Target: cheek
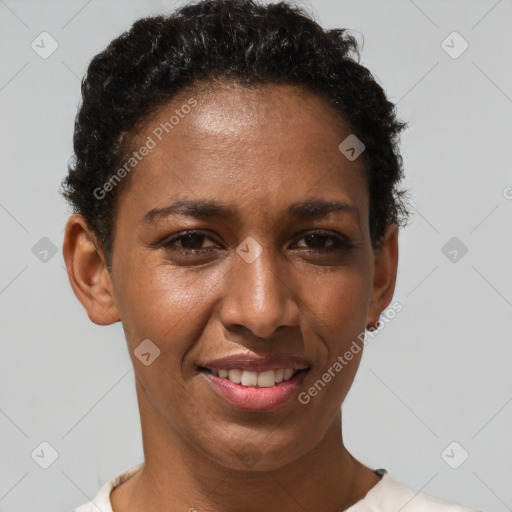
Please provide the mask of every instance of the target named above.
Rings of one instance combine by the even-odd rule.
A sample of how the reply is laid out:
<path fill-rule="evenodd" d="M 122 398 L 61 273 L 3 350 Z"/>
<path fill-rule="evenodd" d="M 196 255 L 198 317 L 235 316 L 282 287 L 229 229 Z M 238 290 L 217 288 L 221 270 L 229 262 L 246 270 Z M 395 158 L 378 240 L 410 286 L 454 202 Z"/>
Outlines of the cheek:
<path fill-rule="evenodd" d="M 304 391 L 298 400 L 308 413 L 304 418 L 317 417 L 319 429 L 325 427 L 338 412 L 353 382 L 360 363 L 364 347 L 364 332 L 367 319 L 367 311 L 370 294 L 370 283 L 366 273 L 346 270 L 332 275 L 329 279 L 323 278 L 308 283 L 310 313 L 302 315 L 311 318 L 305 322 L 309 327 L 303 331 L 305 338 L 310 344 L 308 350 L 322 363 L 304 381 Z"/>
<path fill-rule="evenodd" d="M 327 273 L 301 280 L 301 292 L 304 303 L 315 315 L 318 322 L 331 330 L 325 335 L 329 339 L 335 338 L 340 340 L 358 330 L 364 329 L 369 301 L 371 294 L 371 282 L 368 271 L 353 267 L 345 267 L 334 272 Z"/>
<path fill-rule="evenodd" d="M 161 351 L 162 356 L 167 355 L 165 364 L 175 368 L 181 364 L 182 357 L 190 347 L 200 336 L 208 317 L 212 298 L 215 294 L 215 289 L 222 277 L 222 273 L 210 270 L 172 268 L 168 265 L 162 264 L 151 266 L 146 264 L 127 267 L 122 278 L 118 280 L 116 299 L 128 342 L 132 352 L 145 339 L 150 339 Z"/>

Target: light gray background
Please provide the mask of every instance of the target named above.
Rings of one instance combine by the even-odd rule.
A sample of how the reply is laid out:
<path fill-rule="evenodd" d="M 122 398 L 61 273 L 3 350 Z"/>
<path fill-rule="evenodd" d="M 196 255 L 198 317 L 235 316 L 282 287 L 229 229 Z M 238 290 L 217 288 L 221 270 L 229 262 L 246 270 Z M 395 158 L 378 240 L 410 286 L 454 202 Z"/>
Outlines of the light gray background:
<path fill-rule="evenodd" d="M 400 234 L 400 261 L 395 298 L 404 308 L 368 345 L 358 375 L 343 408 L 345 444 L 357 459 L 374 468 L 385 467 L 394 478 L 419 491 L 488 511 L 512 511 L 512 378 L 511 374 L 512 280 L 512 177 L 510 165 L 512 158 L 512 0 L 452 1 L 443 0 L 341 1 L 318 0 L 304 4 L 324 26 L 351 28 L 360 39 L 364 35 L 363 64 L 370 68 L 398 109 L 399 116 L 412 124 L 401 140 L 406 176 L 414 208 L 410 225 Z M 103 328 L 91 323 L 68 283 L 61 252 L 64 225 L 69 212 L 57 191 L 72 152 L 73 123 L 80 97 L 80 80 L 93 56 L 140 17 L 170 9 L 183 2 L 74 0 L 65 2 L 0 0 L 0 85 L 1 153 L 0 226 L 2 239 L 0 287 L 1 340 L 0 403 L 0 511 L 68 511 L 94 497 L 100 486 L 115 474 L 142 461 L 141 434 L 131 366 L 120 324 Z M 60 46 L 48 59 L 42 59 L 30 46 L 43 30 L 49 32 Z M 470 454 L 458 469 L 451 469 L 440 454 L 454 440 Z M 45 440 L 58 452 L 58 458 L 46 471 L 30 455 Z M 469 43 L 469 48 L 455 60 L 440 45 L 455 30 Z M 455 236 L 469 249 L 454 263 L 441 250 Z M 45 236 L 57 247 L 57 253 L 43 262 L 31 250 Z M 452 454 L 452 460 L 462 456 L 459 447 Z"/>

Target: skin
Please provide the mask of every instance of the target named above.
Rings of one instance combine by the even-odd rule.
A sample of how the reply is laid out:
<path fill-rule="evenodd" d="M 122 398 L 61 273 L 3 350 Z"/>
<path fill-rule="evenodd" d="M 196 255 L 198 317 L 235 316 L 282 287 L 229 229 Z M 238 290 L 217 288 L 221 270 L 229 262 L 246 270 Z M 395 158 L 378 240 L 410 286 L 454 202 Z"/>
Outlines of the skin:
<path fill-rule="evenodd" d="M 390 223 L 379 249 L 372 249 L 368 225 L 369 206 L 362 157 L 350 162 L 337 147 L 352 131 L 323 99 L 290 86 L 267 86 L 249 90 L 232 84 L 193 90 L 163 107 L 140 129 L 132 148 L 137 149 L 160 122 L 164 122 L 193 95 L 199 103 L 137 166 L 122 192 L 116 217 L 112 275 L 108 274 L 100 246 L 80 215 L 72 215 L 67 222 L 63 250 L 71 286 L 93 322 L 103 326 L 122 320 L 134 368 L 146 465 L 110 494 L 114 512 L 148 511 L 191 510 L 217 512 L 254 511 L 304 511 L 329 512 L 343 510 L 364 497 L 381 479 L 349 453 L 343 443 L 340 408 L 354 379 L 363 351 L 359 352 L 306 406 L 295 398 L 268 412 L 243 411 L 224 402 L 196 369 L 196 364 L 240 352 L 257 354 L 292 353 L 304 355 L 311 366 L 300 391 L 308 390 L 365 329 L 374 325 L 393 297 L 398 260 L 398 226 Z M 143 215 L 153 208 L 165 206 L 175 199 L 221 199 L 237 210 L 235 218 L 221 219 L 170 216 L 152 224 L 143 224 Z M 332 213 L 322 218 L 294 219 L 283 214 L 288 204 L 312 197 L 354 204 L 357 213 Z M 134 349 L 146 338 L 159 347 L 161 354 L 147 367 L 134 356 Z M 235 250 L 250 235 L 264 250 L 256 260 L 248 264 Z M 191 241 L 181 239 L 166 248 L 155 245 L 190 228 L 207 235 Z M 336 233 L 346 236 L 354 246 L 327 253 L 310 253 L 311 249 L 332 247 Z M 203 255 L 179 255 L 174 248 L 207 250 Z M 312 241 L 304 236 L 321 229 L 324 236 Z"/>

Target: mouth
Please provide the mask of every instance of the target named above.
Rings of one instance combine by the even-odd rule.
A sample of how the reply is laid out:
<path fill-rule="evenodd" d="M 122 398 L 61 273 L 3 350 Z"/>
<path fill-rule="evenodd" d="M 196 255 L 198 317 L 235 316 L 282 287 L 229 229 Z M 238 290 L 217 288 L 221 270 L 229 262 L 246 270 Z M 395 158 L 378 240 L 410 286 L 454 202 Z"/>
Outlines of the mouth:
<path fill-rule="evenodd" d="M 239 410 L 254 412 L 260 412 L 272 410 L 286 403 L 298 392 L 310 368 L 296 369 L 289 368 L 271 369 L 259 372 L 251 371 L 246 371 L 242 369 L 217 370 L 204 367 L 198 367 L 198 375 L 205 378 L 211 390 L 225 403 Z"/>
<path fill-rule="evenodd" d="M 270 369 L 263 371 L 250 371 L 242 369 L 220 369 L 218 370 L 199 366 L 198 371 L 207 373 L 221 379 L 227 380 L 233 383 L 244 387 L 261 388 L 265 388 L 274 387 L 290 380 L 298 374 L 307 372 L 309 367 L 302 369 L 288 368 Z"/>

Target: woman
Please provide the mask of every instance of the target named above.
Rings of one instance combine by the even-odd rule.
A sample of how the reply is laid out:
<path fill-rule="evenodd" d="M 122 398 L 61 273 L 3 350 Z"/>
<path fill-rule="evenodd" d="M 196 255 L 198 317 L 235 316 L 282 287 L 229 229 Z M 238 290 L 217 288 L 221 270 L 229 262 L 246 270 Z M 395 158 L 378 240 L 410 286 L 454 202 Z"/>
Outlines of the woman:
<path fill-rule="evenodd" d="M 285 3 L 263 6 L 250 1 L 208 0 L 183 7 L 171 15 L 141 19 L 92 60 L 82 87 L 83 101 L 77 117 L 74 138 L 75 160 L 62 186 L 74 212 L 67 222 L 63 250 L 71 286 L 93 322 L 102 326 L 122 321 L 134 369 L 146 460 L 106 482 L 94 500 L 76 511 L 274 511 L 468 511 L 472 509 L 418 493 L 394 480 L 385 469 L 371 469 L 354 458 L 343 445 L 340 409 L 353 381 L 363 352 L 365 330 L 377 329 L 380 314 L 392 303 L 398 260 L 398 229 L 407 218 L 397 137 L 405 125 L 395 118 L 394 108 L 368 70 L 353 59 L 358 43 L 343 30 L 325 31 L 299 9 Z"/>

